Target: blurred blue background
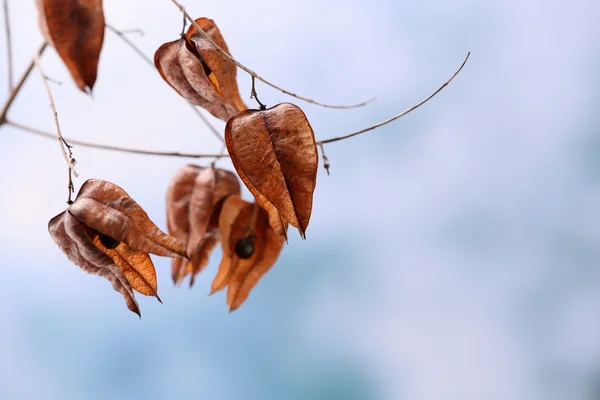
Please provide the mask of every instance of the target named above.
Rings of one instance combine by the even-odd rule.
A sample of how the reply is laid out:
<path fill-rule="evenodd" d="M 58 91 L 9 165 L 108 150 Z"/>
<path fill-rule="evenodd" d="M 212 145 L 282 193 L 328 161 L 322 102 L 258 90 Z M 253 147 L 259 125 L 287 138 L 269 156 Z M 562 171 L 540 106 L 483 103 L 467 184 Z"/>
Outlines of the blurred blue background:
<path fill-rule="evenodd" d="M 207 296 L 221 254 L 217 250 L 192 291 L 170 284 L 170 260 L 155 258 L 162 304 L 138 294 L 143 317 L 140 321 L 105 280 L 83 273 L 66 259 L 47 234 L 47 221 L 65 208 L 65 166 L 56 142 L 4 127 L 0 131 L 0 399 L 390 399 L 600 399 L 600 74 L 600 4 L 597 0 L 555 1 L 429 1 L 415 2 L 347 0 L 281 2 L 272 0 L 205 2 L 185 0 L 190 13 L 217 21 L 235 57 L 267 78 L 291 90 L 330 103 L 353 103 L 378 95 L 377 102 L 360 110 L 327 110 L 292 99 L 304 109 L 319 139 L 337 136 L 383 120 L 426 97 L 450 76 L 470 49 L 473 55 L 461 75 L 429 104 L 397 122 L 349 140 L 326 146 L 333 176 L 319 172 L 313 215 L 305 242 L 294 235 L 279 260 L 238 311 L 228 314 L 223 293 Z M 79 93 L 52 48 L 42 58 L 47 76 L 64 83 L 52 86 L 65 136 L 94 142 L 170 151 L 216 152 L 221 147 L 181 98 L 114 35 L 107 32 L 93 99 Z M 164 193 L 174 171 L 189 160 L 112 153 L 75 146 L 79 185 L 91 177 L 109 180 L 125 188 L 160 227 L 165 227 Z M 120 29 L 142 28 L 146 36 L 132 38 L 150 57 L 161 43 L 178 38 L 182 17 L 169 0 L 104 0 L 107 21 Z M 23 70 L 41 40 L 33 1 L 11 1 L 10 5 L 17 75 Z M 10 111 L 10 119 L 51 131 L 52 118 L 40 79 L 34 74 Z M 290 98 L 259 83 L 260 99 L 270 106 Z M 8 93 L 4 35 L 0 47 L 0 99 Z M 243 97 L 249 96 L 250 78 L 238 74 Z"/>

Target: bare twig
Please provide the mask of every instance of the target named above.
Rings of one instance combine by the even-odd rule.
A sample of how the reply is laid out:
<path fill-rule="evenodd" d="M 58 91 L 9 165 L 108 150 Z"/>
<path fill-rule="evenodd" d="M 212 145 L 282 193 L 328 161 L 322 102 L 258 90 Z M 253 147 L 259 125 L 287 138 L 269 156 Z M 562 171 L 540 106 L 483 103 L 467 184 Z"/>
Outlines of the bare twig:
<path fill-rule="evenodd" d="M 182 38 L 185 37 L 185 32 L 187 25 L 187 20 L 185 14 L 183 14 L 182 26 L 182 30 L 180 35 Z"/>
<path fill-rule="evenodd" d="M 264 110 L 267 108 L 258 98 L 255 86 L 255 78 L 256 77 L 252 76 L 252 82 L 251 93 L 250 98 L 253 99 L 259 104 L 260 110 Z"/>
<path fill-rule="evenodd" d="M 329 160 L 326 155 L 324 148 L 324 144 L 323 143 L 319 143 L 319 148 L 320 146 L 322 156 L 324 169 L 326 170 L 328 177 L 330 174 L 330 165 Z"/>
<path fill-rule="evenodd" d="M 256 72 L 243 65 L 227 53 L 217 45 L 215 43 L 206 32 L 204 32 L 201 28 L 187 12 L 184 6 L 176 0 L 171 0 L 180 10 L 189 21 L 204 38 L 208 40 L 210 44 L 214 46 L 216 51 L 232 62 L 238 67 L 253 77 L 261 81 L 271 87 L 288 95 L 304 101 L 324 107 L 339 109 L 347 109 L 365 106 L 375 100 L 375 97 L 367 101 L 353 105 L 332 105 L 326 104 L 298 95 L 272 83 L 263 78 Z"/>
<path fill-rule="evenodd" d="M 72 146 L 63 138 L 61 131 L 56 108 L 51 91 L 41 65 L 40 59 L 37 54 L 34 58 L 34 62 L 41 76 L 53 113 L 56 131 L 56 138 L 58 139 L 61 150 L 62 153 L 69 170 L 68 179 L 68 204 L 72 204 L 71 194 L 75 192 L 72 178 L 73 175 L 78 176 L 75 170 L 75 160 L 72 153 Z"/>
<path fill-rule="evenodd" d="M 155 69 L 155 65 L 153 61 L 147 56 L 144 53 L 140 48 L 127 37 L 125 35 L 123 32 L 108 24 L 105 24 L 106 27 L 120 38 L 136 53 L 152 68 Z M 224 143 L 224 139 L 223 139 L 221 134 L 199 110 L 191 103 L 187 102 L 196 115 L 198 116 L 209 129 L 220 141 Z"/>
<path fill-rule="evenodd" d="M 116 146 L 92 143 L 73 139 L 65 138 L 68 143 L 78 146 L 103 150 L 119 152 L 142 155 L 190 158 L 213 158 L 217 159 L 222 158 L 229 157 L 228 153 L 210 154 L 184 153 L 182 152 L 166 152 L 146 150 Z M 11 121 L 6 121 L 6 125 L 20 130 L 26 132 L 34 134 L 41 137 L 52 139 L 56 139 L 56 134 L 51 133 L 44 131 L 22 124 Z"/>
<path fill-rule="evenodd" d="M 0 127 L 6 122 L 6 117 L 9 110 L 16 98 L 22 87 L 28 78 L 35 65 L 33 58 L 30 63 L 15 86 L 11 90 L 7 99 L 4 104 L 0 110 Z M 34 57 L 40 57 L 46 48 L 47 44 L 45 41 L 37 50 Z"/>
<path fill-rule="evenodd" d="M 4 18 L 5 32 L 7 48 L 7 53 L 8 75 L 9 90 L 13 90 L 13 72 L 12 43 L 10 22 L 9 9 L 8 4 L 8 0 L 3 0 Z"/>
<path fill-rule="evenodd" d="M 195 113 L 211 131 L 214 135 L 216 137 L 224 144 L 224 140 L 222 136 L 219 132 L 208 120 L 205 115 L 192 104 L 188 102 L 191 108 Z"/>
<path fill-rule="evenodd" d="M 352 133 L 342 136 L 324 140 L 318 141 L 317 144 L 321 145 L 338 141 L 343 140 L 380 127 L 400 118 L 423 105 L 424 104 L 436 95 L 448 85 L 460 72 L 466 63 L 470 55 L 470 51 L 457 71 L 452 75 L 448 81 L 447 81 L 433 93 L 425 99 L 402 112 L 386 120 L 376 124 Z"/>
<path fill-rule="evenodd" d="M 133 34 L 137 34 L 143 37 L 144 35 L 145 37 L 145 33 L 142 29 L 136 28 L 130 28 L 132 29 L 128 29 L 120 30 L 119 32 L 124 35 Z"/>
<path fill-rule="evenodd" d="M 104 150 L 144 155 L 190 158 L 214 158 L 213 164 L 217 159 L 228 157 L 230 156 L 224 152 L 225 146 L 224 144 L 219 154 L 204 154 L 173 152 L 165 152 L 145 150 L 98 144 L 68 139 L 69 142 L 83 147 L 94 148 Z M 330 143 L 343 140 L 374 129 L 397 119 L 422 105 L 433 97 L 449 84 L 458 74 L 462 69 L 468 60 L 470 53 L 467 56 L 460 67 L 447 82 L 444 83 L 438 90 L 421 102 L 397 115 L 383 122 L 350 134 L 343 136 L 325 140 L 319 141 L 317 143 L 321 150 L 325 168 L 329 174 L 330 163 L 324 152 L 324 145 Z M 55 134 L 50 133 L 5 119 L 4 123 L 15 128 L 44 137 L 51 138 L 55 138 Z M 30 67 L 15 89 L 16 91 L 20 87 L 30 72 Z M 40 55 L 44 47 L 43 45 L 38 52 Z M 4 109 L 9 109 L 5 105 Z"/>
<path fill-rule="evenodd" d="M 223 143 L 223 147 L 219 154 L 206 154 L 154 151 L 91 143 L 77 140 L 67 140 L 62 136 L 55 106 L 48 83 L 39 63 L 39 59 L 48 44 L 44 42 L 38 49 L 32 60 L 16 84 L 11 90 L 7 99 L 0 110 L 0 126 L 5 124 L 24 131 L 48 138 L 58 138 L 64 158 L 69 167 L 69 202 L 73 187 L 71 175 L 76 173 L 74 169 L 75 161 L 72 155 L 69 142 L 80 146 L 105 150 L 144 155 L 191 158 L 214 158 L 213 165 L 218 159 L 230 156 L 224 152 L 225 148 L 224 140 L 217 131 L 194 106 L 189 103 L 192 108 L 207 124 Z M 56 130 L 55 134 L 47 132 L 8 120 L 7 114 L 35 65 L 37 65 L 43 80 L 54 115 Z M 460 73 L 470 56 L 470 51 L 458 70 L 441 87 L 421 102 L 398 114 L 382 122 L 346 135 L 316 142 L 321 150 L 324 166 L 328 174 L 330 165 L 324 150 L 324 145 L 330 143 L 343 140 L 377 128 L 398 119 L 416 109 L 427 102 L 442 90 Z M 153 66 L 153 62 L 132 42 L 125 36 L 124 32 L 142 32 L 138 30 L 120 31 L 107 24 L 107 28 L 116 34 L 138 54 L 148 65 Z M 263 79 L 253 71 L 249 70 L 230 57 L 215 45 L 217 49 L 242 69 L 251 75 L 253 83 L 252 96 L 263 106 L 256 98 L 255 79 L 258 79 L 275 88 L 281 90 Z M 182 11 L 185 17 L 191 21 L 198 31 L 204 33 L 185 11 L 185 10 L 176 0 L 172 0 Z"/>
<path fill-rule="evenodd" d="M 61 86 L 62 84 L 62 82 L 52 78 L 48 76 L 45 76 L 46 81 L 47 81 L 56 85 Z"/>
<path fill-rule="evenodd" d="M 134 31 L 132 30 L 128 30 L 122 31 L 117 29 L 110 24 L 106 23 L 105 25 L 107 29 L 108 29 L 118 36 L 121 39 L 135 52 L 146 62 L 149 66 L 154 67 L 154 63 L 144 54 L 142 50 L 138 47 L 126 36 L 126 32 Z M 140 30 L 136 31 L 144 32 Z"/>

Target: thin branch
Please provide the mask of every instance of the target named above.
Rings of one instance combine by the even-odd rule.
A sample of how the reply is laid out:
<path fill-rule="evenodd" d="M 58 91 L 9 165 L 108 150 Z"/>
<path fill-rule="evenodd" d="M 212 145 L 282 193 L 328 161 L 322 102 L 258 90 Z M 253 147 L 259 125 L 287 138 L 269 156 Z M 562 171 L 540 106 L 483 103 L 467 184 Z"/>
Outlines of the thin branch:
<path fill-rule="evenodd" d="M 346 109 L 355 108 L 364 106 L 375 100 L 375 97 L 367 101 L 353 105 L 331 105 L 318 102 L 312 99 L 300 96 L 270 82 L 263 78 L 256 72 L 243 65 L 217 45 L 206 32 L 204 32 L 201 28 L 187 12 L 184 6 L 176 0 L 171 0 L 180 10 L 184 15 L 202 36 L 209 41 L 209 42 L 219 54 L 233 62 L 236 66 L 255 78 L 261 81 L 269 86 L 286 94 L 301 100 L 327 108 Z"/>
<path fill-rule="evenodd" d="M 197 116 L 198 116 L 214 135 L 216 137 L 223 143 L 225 143 L 224 139 L 217 129 L 211 124 L 204 114 L 199 110 L 192 104 L 186 101 Z"/>
<path fill-rule="evenodd" d="M 3 0 L 5 33 L 7 45 L 7 52 L 8 74 L 9 91 L 13 89 L 13 61 L 11 32 L 9 11 L 8 0 Z"/>
<path fill-rule="evenodd" d="M 62 82 L 52 78 L 48 76 L 45 76 L 46 81 L 47 81 L 56 85 L 61 86 L 62 84 Z"/>
<path fill-rule="evenodd" d="M 142 29 L 136 28 L 130 28 L 132 29 L 128 29 L 120 30 L 120 33 L 124 35 L 133 34 L 137 34 L 143 37 L 144 35 L 145 37 L 145 33 Z"/>
<path fill-rule="evenodd" d="M 56 110 L 47 81 L 47 77 L 43 73 L 39 64 L 39 59 L 48 44 L 44 42 L 38 49 L 35 55 L 15 86 L 11 90 L 7 99 L 0 110 L 0 126 L 6 124 L 15 128 L 47 138 L 58 138 L 61 145 L 61 150 L 69 167 L 69 187 L 72 191 L 72 184 L 71 173 L 75 173 L 74 168 L 75 161 L 72 156 L 69 142 L 84 147 L 142 155 L 190 158 L 214 158 L 213 164 L 220 158 L 230 157 L 224 151 L 225 145 L 219 154 L 205 154 L 174 152 L 162 152 L 98 144 L 69 139 L 67 143 L 60 130 Z M 50 133 L 8 120 L 6 115 L 36 64 L 41 74 L 54 113 L 55 123 L 57 130 L 56 134 Z M 382 122 L 346 135 L 316 142 L 321 150 L 325 168 L 329 174 L 329 162 L 324 151 L 324 144 L 340 141 L 380 127 L 404 116 L 427 102 L 442 90 L 460 73 L 470 56 L 470 51 L 458 70 L 439 88 L 435 92 L 419 103 L 400 113 Z M 116 34 L 138 54 L 148 65 L 153 66 L 153 62 L 132 42 L 125 36 L 124 32 L 138 32 L 138 30 L 120 31 L 107 24 L 107 28 Z M 263 79 L 254 72 L 241 65 L 215 45 L 216 49 L 227 57 L 239 67 L 250 74 L 253 79 L 258 79 L 270 86 L 281 90 Z M 185 17 L 191 21 L 198 31 L 203 33 L 208 40 L 212 41 L 189 16 L 177 1 L 172 0 L 182 11 Z M 194 106 L 188 103 L 218 137 L 224 143 L 223 139 L 216 130 Z M 252 93 L 256 98 L 255 87 Z"/>
<path fill-rule="evenodd" d="M 165 152 L 145 150 L 91 143 L 72 139 L 68 139 L 69 142 L 79 146 L 104 150 L 144 155 L 189 158 L 212 158 L 217 159 L 229 157 L 229 155 L 224 153 L 225 145 L 221 150 L 220 154 L 204 154 L 173 152 Z M 325 167 L 327 171 L 330 165 L 324 151 L 325 144 L 343 140 L 374 129 L 399 118 L 422 105 L 433 97 L 449 84 L 458 74 L 462 70 L 470 55 L 470 51 L 460 67 L 447 82 L 446 82 L 435 92 L 423 101 L 403 112 L 383 122 L 345 136 L 319 141 L 317 143 L 321 150 Z M 35 134 L 42 137 L 51 138 L 55 138 L 55 134 L 50 133 L 18 123 L 12 121 L 4 120 L 4 123 L 17 129 Z M 27 71 L 24 77 L 28 75 Z M 24 81 L 23 77 L 20 81 Z"/>
<path fill-rule="evenodd" d="M 260 110 L 266 110 L 267 107 L 260 101 L 257 95 L 256 89 L 255 86 L 255 78 L 256 77 L 252 76 L 252 82 L 251 93 L 250 98 L 255 100 L 259 105 Z"/>
<path fill-rule="evenodd" d="M 200 154 L 194 153 L 168 152 L 154 151 L 116 146 L 92 143 L 73 139 L 66 138 L 67 142 L 74 145 L 102 150 L 119 152 L 142 155 L 190 158 L 213 158 L 217 159 L 222 158 L 229 157 L 229 154 L 224 153 L 220 154 Z M 56 134 L 49 133 L 29 126 L 11 121 L 6 121 L 6 125 L 20 130 L 26 132 L 34 134 L 41 137 L 52 139 L 56 139 Z"/>
<path fill-rule="evenodd" d="M 469 51 L 466 57 L 458 70 L 452 75 L 448 81 L 447 81 L 433 93 L 425 99 L 406 110 L 386 120 L 376 124 L 352 133 L 342 136 L 324 140 L 318 141 L 317 144 L 321 145 L 338 141 L 346 139 L 377 128 L 381 126 L 385 125 L 398 119 L 418 108 L 427 102 L 436 95 L 442 90 L 460 73 L 467 61 L 470 55 Z"/>
<path fill-rule="evenodd" d="M 186 14 L 183 14 L 182 29 L 180 36 L 183 38 L 184 36 L 185 38 L 185 32 L 187 25 L 187 19 L 185 15 Z"/>
<path fill-rule="evenodd" d="M 155 64 L 149 57 L 145 55 L 143 51 L 124 34 L 124 31 L 121 31 L 112 26 L 108 24 L 105 24 L 106 28 L 107 28 L 114 33 L 120 38 L 136 53 L 152 68 L 155 69 Z M 194 112 L 220 141 L 224 143 L 224 140 L 221 134 L 199 110 L 191 103 L 186 101 L 191 108 Z"/>
<path fill-rule="evenodd" d="M 328 177 L 330 174 L 330 165 L 329 160 L 326 155 L 324 148 L 324 144 L 323 143 L 319 143 L 319 146 L 321 151 L 323 162 L 324 169 L 326 170 Z"/>
<path fill-rule="evenodd" d="M 133 31 L 132 30 L 122 31 L 117 29 L 111 25 L 107 23 L 105 23 L 106 28 L 113 32 L 115 34 L 121 39 L 135 52 L 150 66 L 154 68 L 154 64 L 151 59 L 146 56 L 140 48 L 136 45 L 127 37 L 125 32 Z M 137 30 L 141 32 L 141 30 Z"/>
<path fill-rule="evenodd" d="M 72 146 L 63 138 L 61 131 L 56 108 L 51 91 L 41 65 L 40 59 L 38 55 L 34 56 L 35 65 L 42 79 L 50 104 L 53 113 L 56 131 L 56 138 L 58 139 L 61 150 L 62 153 L 69 170 L 68 179 L 68 204 L 72 204 L 71 196 L 74 192 L 74 187 L 72 177 L 72 175 L 78 176 L 75 170 L 75 161 L 71 152 Z"/>
<path fill-rule="evenodd" d="M 6 122 L 6 117 L 9 110 L 16 98 L 21 89 L 28 78 L 35 65 L 34 59 L 33 58 L 28 66 L 15 86 L 11 90 L 7 99 L 4 104 L 0 110 L 0 127 Z M 48 44 L 45 41 L 37 50 L 34 57 L 40 57 L 44 51 Z"/>

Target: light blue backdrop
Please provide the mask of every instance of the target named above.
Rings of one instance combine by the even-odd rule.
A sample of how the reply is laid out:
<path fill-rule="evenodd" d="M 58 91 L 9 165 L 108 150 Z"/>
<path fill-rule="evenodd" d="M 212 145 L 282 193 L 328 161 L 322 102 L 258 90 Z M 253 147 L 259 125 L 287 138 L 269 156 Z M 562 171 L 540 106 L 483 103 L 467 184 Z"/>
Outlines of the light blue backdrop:
<path fill-rule="evenodd" d="M 473 56 L 460 77 L 428 105 L 392 125 L 325 148 L 333 166 L 331 178 L 320 172 L 311 223 L 304 242 L 294 235 L 279 261 L 238 312 L 228 315 L 223 294 L 206 296 L 220 256 L 217 252 L 193 290 L 172 288 L 168 259 L 156 259 L 162 305 L 138 295 L 143 317 L 139 321 L 105 280 L 82 273 L 59 252 L 47 233 L 47 221 L 64 209 L 66 170 L 56 143 L 3 127 L 0 131 L 0 399 L 391 399 L 503 399 L 597 399 L 600 395 L 600 183 L 600 46 L 600 3 L 594 0 L 559 1 L 317 1 L 287 2 L 266 0 L 206 2 L 184 1 L 193 15 L 215 18 L 236 58 L 286 88 L 326 102 L 352 103 L 377 95 L 377 102 L 361 110 L 335 111 L 297 102 L 305 110 L 319 139 L 335 136 L 378 122 L 424 98 L 452 74 L 469 49 Z M 52 86 L 65 136 L 97 142 L 165 150 L 216 152 L 220 145 L 175 93 L 113 34 L 107 34 L 93 100 L 78 92 L 52 49 L 42 59 L 48 76 L 64 84 Z M 186 160 L 126 155 L 74 147 L 80 176 L 76 185 L 91 177 L 110 180 L 124 187 L 161 227 L 165 227 L 164 195 L 171 176 Z M 107 20 L 118 28 L 142 28 L 146 35 L 131 38 L 150 56 L 161 43 L 177 38 L 182 18 L 169 0 L 104 0 Z M 21 73 L 40 41 L 33 1 L 10 1 L 17 72 Z M 52 117 L 39 78 L 33 75 L 8 116 L 16 121 L 52 130 Z M 259 84 L 260 99 L 270 105 L 291 99 Z M 0 40 L 0 99 L 7 94 L 4 40 Z M 249 95 L 250 78 L 239 75 L 244 99 Z"/>

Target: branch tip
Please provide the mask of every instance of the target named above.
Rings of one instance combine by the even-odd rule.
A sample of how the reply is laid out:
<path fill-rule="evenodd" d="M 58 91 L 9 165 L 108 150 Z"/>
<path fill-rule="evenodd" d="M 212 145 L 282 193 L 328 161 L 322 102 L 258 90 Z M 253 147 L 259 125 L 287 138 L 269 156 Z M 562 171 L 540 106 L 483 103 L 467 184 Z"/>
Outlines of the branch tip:
<path fill-rule="evenodd" d="M 469 58 L 471 54 L 469 50 L 464 60 L 460 66 L 449 79 L 434 92 L 422 101 L 412 106 L 398 114 L 388 119 L 358 131 L 345 135 L 329 139 L 318 141 L 317 144 L 321 145 L 347 139 L 377 128 L 394 121 L 413 111 L 426 103 L 444 89 L 462 70 Z"/>

